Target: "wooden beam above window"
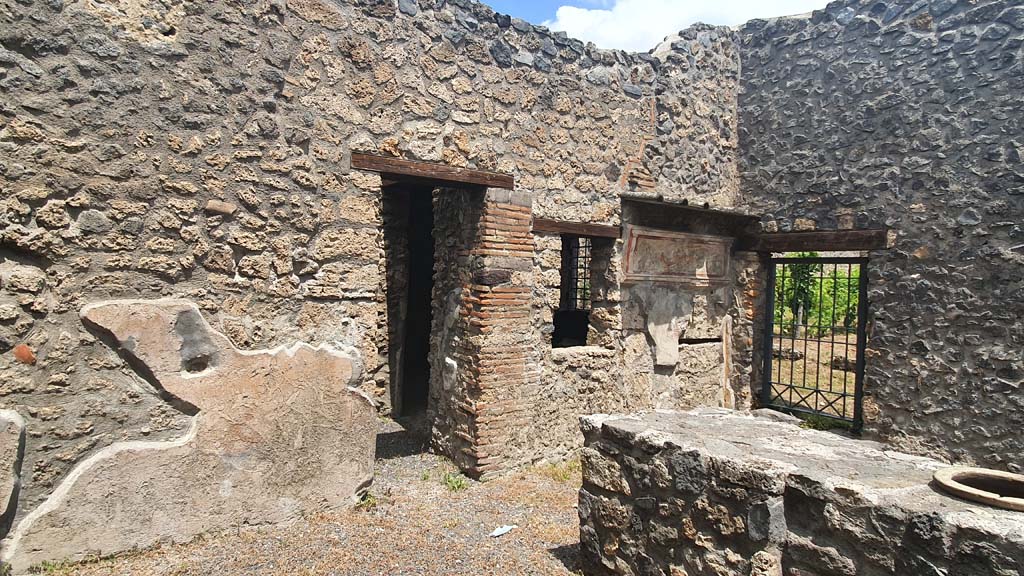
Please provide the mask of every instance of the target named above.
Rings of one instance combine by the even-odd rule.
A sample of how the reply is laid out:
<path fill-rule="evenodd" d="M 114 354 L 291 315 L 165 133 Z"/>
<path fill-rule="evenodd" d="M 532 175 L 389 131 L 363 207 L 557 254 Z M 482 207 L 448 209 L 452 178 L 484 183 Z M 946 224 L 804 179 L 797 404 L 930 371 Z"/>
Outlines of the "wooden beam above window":
<path fill-rule="evenodd" d="M 578 236 L 612 238 L 619 238 L 621 235 L 621 227 L 615 226 L 577 222 L 572 222 L 538 218 L 534 218 L 533 223 L 533 232 L 560 234 L 569 234 Z"/>
<path fill-rule="evenodd" d="M 389 181 L 422 183 L 440 185 L 464 184 L 503 189 L 514 189 L 514 176 L 506 174 L 456 167 L 437 163 L 408 160 L 353 152 L 351 162 L 353 168 L 381 173 L 385 180 Z"/>
<path fill-rule="evenodd" d="M 887 248 L 888 231 L 884 229 L 870 229 L 866 230 L 846 230 L 764 233 L 743 238 L 738 246 L 739 250 L 776 253 L 810 251 L 867 251 Z"/>

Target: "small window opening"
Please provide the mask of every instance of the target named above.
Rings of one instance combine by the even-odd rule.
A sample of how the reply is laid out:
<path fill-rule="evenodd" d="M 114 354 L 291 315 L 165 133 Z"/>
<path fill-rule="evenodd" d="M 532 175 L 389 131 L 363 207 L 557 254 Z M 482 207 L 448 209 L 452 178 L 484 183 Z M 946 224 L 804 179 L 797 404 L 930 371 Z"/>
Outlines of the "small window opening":
<path fill-rule="evenodd" d="M 592 240 L 587 237 L 563 235 L 561 255 L 561 292 L 559 309 L 554 313 L 554 332 L 552 338 L 552 347 L 586 346 L 589 327 L 589 318 L 591 307 L 591 266 Z"/>

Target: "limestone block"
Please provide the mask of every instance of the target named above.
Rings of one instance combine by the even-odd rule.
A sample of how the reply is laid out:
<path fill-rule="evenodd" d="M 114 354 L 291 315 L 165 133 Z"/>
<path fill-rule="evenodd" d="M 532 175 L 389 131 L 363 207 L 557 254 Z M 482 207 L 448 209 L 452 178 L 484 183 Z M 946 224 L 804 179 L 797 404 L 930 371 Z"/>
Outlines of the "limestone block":
<path fill-rule="evenodd" d="M 350 505 L 372 480 L 376 427 L 375 409 L 367 397 L 350 386 L 358 381 L 360 366 L 356 359 L 331 347 L 301 344 L 260 351 L 237 351 L 224 335 L 212 329 L 194 304 L 182 300 L 126 301 L 99 302 L 82 309 L 81 320 L 122 356 L 170 405 L 193 416 L 187 433 L 172 441 L 138 441 L 114 443 L 79 464 L 44 503 L 21 519 L 3 543 L 2 558 L 18 571 L 45 560 L 80 558 L 87 553 L 110 554 L 163 541 L 186 541 L 201 533 L 244 524 L 275 524 L 291 521 L 305 513 Z"/>

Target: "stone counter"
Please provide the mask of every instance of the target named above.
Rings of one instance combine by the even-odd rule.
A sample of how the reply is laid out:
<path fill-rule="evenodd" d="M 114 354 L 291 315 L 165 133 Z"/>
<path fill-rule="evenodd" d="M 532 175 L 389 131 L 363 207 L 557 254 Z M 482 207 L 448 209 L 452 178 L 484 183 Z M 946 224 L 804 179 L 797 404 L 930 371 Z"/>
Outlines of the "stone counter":
<path fill-rule="evenodd" d="M 779 413 L 748 414 L 724 410 L 705 410 L 690 412 L 658 412 L 637 416 L 584 416 L 583 486 L 580 492 L 581 548 L 587 574 L 794 576 L 953 575 L 1019 575 L 1024 568 L 1024 513 L 1003 511 L 947 497 L 929 486 L 933 472 L 946 465 L 938 461 L 894 452 L 879 444 L 801 428 Z"/>

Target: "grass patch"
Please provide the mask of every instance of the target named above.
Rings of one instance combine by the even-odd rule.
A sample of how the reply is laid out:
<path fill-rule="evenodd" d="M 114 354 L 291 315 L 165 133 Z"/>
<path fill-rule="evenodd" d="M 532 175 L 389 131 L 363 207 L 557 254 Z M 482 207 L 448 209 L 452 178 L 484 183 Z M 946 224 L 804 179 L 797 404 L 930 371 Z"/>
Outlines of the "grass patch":
<path fill-rule="evenodd" d="M 81 561 L 75 562 L 69 560 L 51 561 L 45 560 L 29 568 L 29 574 L 57 575 L 68 574 L 75 566 L 79 566 L 97 563 L 102 559 L 97 556 L 88 556 Z M 0 576 L 10 576 L 12 573 L 9 565 L 5 564 L 0 567 Z"/>
<path fill-rule="evenodd" d="M 445 486 L 450 492 L 459 492 L 465 490 L 469 487 L 469 481 L 464 475 L 459 472 L 446 472 L 442 479 Z"/>
<path fill-rule="evenodd" d="M 537 471 L 543 476 L 561 483 L 580 480 L 581 474 L 581 464 L 578 456 L 565 461 L 545 465 L 538 467 Z"/>
<path fill-rule="evenodd" d="M 801 414 L 797 416 L 802 420 L 800 425 L 802 428 L 809 429 L 826 431 L 839 429 L 842 430 L 852 430 L 852 424 L 848 422 L 822 416 L 818 415 L 805 415 Z"/>

